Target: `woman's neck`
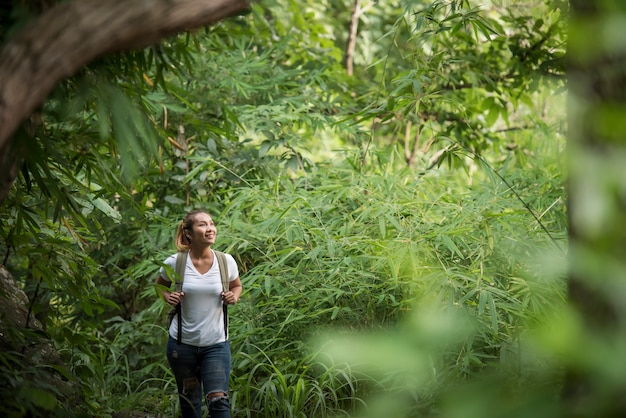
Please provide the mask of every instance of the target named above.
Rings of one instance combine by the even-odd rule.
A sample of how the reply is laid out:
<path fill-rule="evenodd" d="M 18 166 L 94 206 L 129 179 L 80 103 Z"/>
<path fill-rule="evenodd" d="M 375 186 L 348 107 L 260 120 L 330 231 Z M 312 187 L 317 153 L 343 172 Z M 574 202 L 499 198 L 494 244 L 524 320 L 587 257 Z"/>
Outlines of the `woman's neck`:
<path fill-rule="evenodd" d="M 190 249 L 190 255 L 193 258 L 197 259 L 208 258 L 212 257 L 212 254 L 210 246 L 202 246 L 196 247 L 192 246 Z"/>

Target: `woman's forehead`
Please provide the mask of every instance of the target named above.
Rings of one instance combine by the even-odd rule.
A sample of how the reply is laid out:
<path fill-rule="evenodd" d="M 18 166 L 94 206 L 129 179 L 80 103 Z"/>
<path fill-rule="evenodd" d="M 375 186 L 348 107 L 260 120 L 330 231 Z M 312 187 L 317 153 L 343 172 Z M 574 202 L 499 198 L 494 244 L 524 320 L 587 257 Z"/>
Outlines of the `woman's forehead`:
<path fill-rule="evenodd" d="M 193 216 L 193 219 L 195 223 L 204 221 L 205 222 L 211 222 L 212 220 L 211 216 L 205 213 L 198 213 Z"/>

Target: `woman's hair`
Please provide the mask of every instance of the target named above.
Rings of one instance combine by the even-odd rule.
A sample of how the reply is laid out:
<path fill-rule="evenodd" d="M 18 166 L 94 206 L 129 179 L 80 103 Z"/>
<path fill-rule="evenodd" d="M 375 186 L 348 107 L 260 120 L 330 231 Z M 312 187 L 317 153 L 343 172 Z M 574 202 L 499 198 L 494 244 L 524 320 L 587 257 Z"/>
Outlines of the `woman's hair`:
<path fill-rule="evenodd" d="M 181 222 L 178 227 L 175 240 L 176 246 L 179 251 L 185 251 L 189 250 L 191 246 L 191 241 L 187 234 L 191 235 L 193 228 L 195 214 L 196 215 L 201 213 L 208 214 L 205 210 L 195 210 L 187 213 L 183 218 Z"/>

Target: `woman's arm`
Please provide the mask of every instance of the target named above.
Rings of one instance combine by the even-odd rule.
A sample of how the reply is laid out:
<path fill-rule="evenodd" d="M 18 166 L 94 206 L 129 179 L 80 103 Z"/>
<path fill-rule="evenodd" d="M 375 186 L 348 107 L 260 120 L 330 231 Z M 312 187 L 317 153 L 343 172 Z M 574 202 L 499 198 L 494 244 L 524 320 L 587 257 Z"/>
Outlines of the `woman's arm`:
<path fill-rule="evenodd" d="M 159 275 L 155 281 L 156 285 L 155 288 L 158 295 L 167 303 L 175 307 L 182 299 L 184 292 L 172 292 L 169 290 L 171 286 L 171 282 L 165 279 Z"/>
<path fill-rule="evenodd" d="M 233 305 L 237 303 L 241 295 L 242 291 L 242 286 L 239 276 L 234 280 L 229 282 L 229 291 L 222 293 L 222 299 L 226 304 Z"/>

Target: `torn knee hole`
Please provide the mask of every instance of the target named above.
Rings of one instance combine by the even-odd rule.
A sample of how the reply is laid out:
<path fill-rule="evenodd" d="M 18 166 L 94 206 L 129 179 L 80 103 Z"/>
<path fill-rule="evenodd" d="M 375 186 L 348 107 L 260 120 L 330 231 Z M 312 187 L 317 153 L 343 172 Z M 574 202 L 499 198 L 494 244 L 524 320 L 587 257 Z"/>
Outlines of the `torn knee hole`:
<path fill-rule="evenodd" d="M 228 399 L 228 397 L 227 393 L 223 392 L 214 392 L 206 394 L 206 398 L 209 403 L 218 401 L 224 399 Z"/>

